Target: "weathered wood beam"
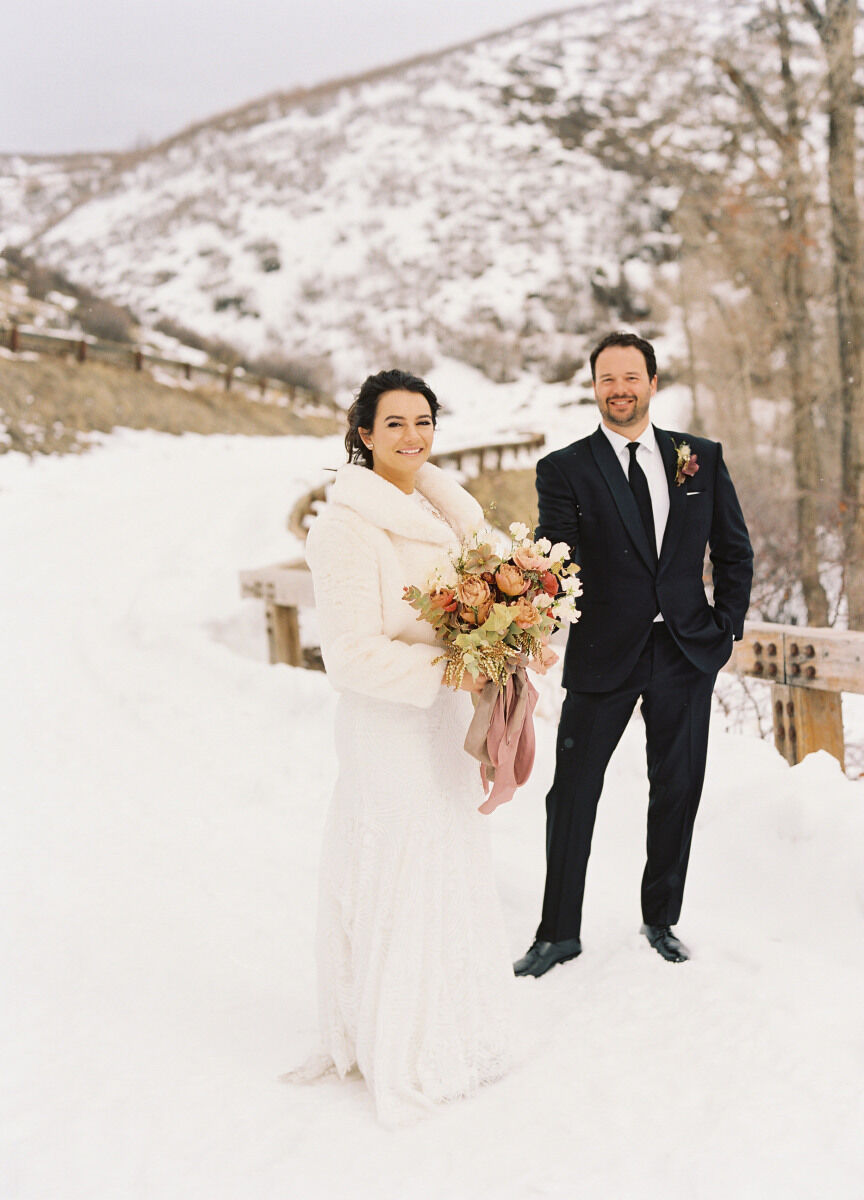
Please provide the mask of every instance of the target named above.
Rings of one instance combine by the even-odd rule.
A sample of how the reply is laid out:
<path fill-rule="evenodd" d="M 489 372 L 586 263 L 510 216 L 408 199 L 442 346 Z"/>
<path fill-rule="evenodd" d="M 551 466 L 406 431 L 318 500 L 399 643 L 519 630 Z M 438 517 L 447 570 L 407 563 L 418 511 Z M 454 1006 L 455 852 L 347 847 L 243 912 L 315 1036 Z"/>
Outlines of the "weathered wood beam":
<path fill-rule="evenodd" d="M 268 601 L 266 605 L 266 622 L 268 642 L 269 660 L 271 664 L 284 663 L 296 667 L 303 667 L 303 657 L 300 639 L 298 612 L 296 607 L 279 605 Z"/>
<path fill-rule="evenodd" d="M 726 669 L 771 682 L 788 684 L 797 687 L 834 692 L 864 693 L 864 632 L 755 622 L 746 622 L 743 640 L 736 644 Z"/>
<path fill-rule="evenodd" d="M 770 683 L 775 747 L 794 766 L 812 751 L 827 750 L 844 767 L 845 754 L 841 692 L 864 693 L 864 633 L 826 628 L 746 622 L 743 640 L 736 644 L 731 658 L 725 669 Z"/>
<path fill-rule="evenodd" d="M 314 607 L 314 590 L 310 571 L 304 562 L 295 562 L 272 565 L 260 568 L 239 571 L 241 596 L 262 599 L 279 605 L 295 607 Z"/>
<path fill-rule="evenodd" d="M 845 750 L 842 717 L 842 696 L 838 693 L 785 685 L 774 684 L 771 689 L 772 707 L 775 747 L 791 766 L 801 762 L 806 755 L 824 749 L 839 761 L 841 768 L 845 769 Z"/>

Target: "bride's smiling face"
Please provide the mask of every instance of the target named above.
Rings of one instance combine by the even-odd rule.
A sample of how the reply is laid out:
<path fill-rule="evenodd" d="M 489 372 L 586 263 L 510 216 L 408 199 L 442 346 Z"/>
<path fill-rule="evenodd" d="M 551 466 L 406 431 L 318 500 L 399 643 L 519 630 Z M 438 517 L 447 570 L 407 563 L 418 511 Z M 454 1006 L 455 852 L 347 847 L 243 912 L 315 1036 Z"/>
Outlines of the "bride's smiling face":
<path fill-rule="evenodd" d="M 402 390 L 384 392 L 379 397 L 372 429 L 359 429 L 364 442 L 371 450 L 373 458 L 373 471 L 407 492 L 413 491 L 415 473 L 428 460 L 434 437 L 434 422 L 429 402 L 423 394 Z"/>

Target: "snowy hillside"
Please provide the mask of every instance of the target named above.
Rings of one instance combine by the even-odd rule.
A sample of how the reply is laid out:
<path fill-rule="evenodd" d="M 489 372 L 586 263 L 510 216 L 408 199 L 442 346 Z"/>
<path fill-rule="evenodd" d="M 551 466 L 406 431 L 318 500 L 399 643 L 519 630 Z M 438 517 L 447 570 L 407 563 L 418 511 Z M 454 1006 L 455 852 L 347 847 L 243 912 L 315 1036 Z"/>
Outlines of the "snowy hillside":
<path fill-rule="evenodd" d="M 573 10 L 362 81 L 313 91 L 304 99 L 275 97 L 199 127 L 104 177 L 102 191 L 38 236 L 47 207 L 34 214 L 30 240 L 22 237 L 24 216 L 10 226 L 31 254 L 63 266 L 73 278 L 151 318 L 167 316 L 203 334 L 227 339 L 253 354 L 275 352 L 329 362 L 339 381 L 354 380 L 371 366 L 394 357 L 423 369 L 443 354 L 480 367 L 495 380 L 513 379 L 523 366 L 548 379 L 569 378 L 598 326 L 649 315 L 653 269 L 670 255 L 672 241 L 666 220 L 676 192 L 628 172 L 620 151 L 613 156 L 596 130 L 604 124 L 603 98 L 617 71 L 604 48 L 617 22 L 648 11 L 647 0 L 615 4 L 582 3 Z"/>
<path fill-rule="evenodd" d="M 294 499 L 340 457 L 339 439 L 211 438 L 126 432 L 81 457 L 0 457 L 0 527 L 5 579 L 0 607 L 2 803 L 0 849 L 3 943 L 0 994 L 0 1195 L 5 1200 L 544 1200 L 859 1200 L 862 1194 L 864 925 L 862 784 L 849 781 L 825 754 L 790 769 L 769 743 L 714 728 L 681 928 L 694 956 L 684 967 L 664 964 L 638 934 L 646 791 L 641 717 L 635 716 L 608 771 L 589 874 L 582 958 L 539 980 L 514 980 L 522 1036 L 519 1063 L 502 1082 L 399 1133 L 379 1127 L 361 1079 L 290 1088 L 276 1079 L 314 1046 L 314 921 L 318 848 L 333 775 L 333 694 L 324 675 L 267 665 L 261 605 L 238 596 L 236 569 L 297 553 L 283 520 Z M 544 793 L 550 779 L 560 687 L 552 677 L 541 681 L 537 765 L 528 786 L 491 818 L 496 866 L 513 956 L 525 951 L 538 919 L 544 868 Z"/>
<path fill-rule="evenodd" d="M 18 155 L 0 155 L 0 248 L 19 245 L 38 235 L 42 228 L 54 224 L 78 204 L 83 202 L 99 190 L 115 169 L 116 155 L 74 155 L 49 158 L 30 158 Z"/>
<path fill-rule="evenodd" d="M 526 370 L 545 381 L 570 380 L 600 329 L 635 322 L 650 336 L 676 332 L 681 236 L 679 201 L 699 192 L 709 214 L 741 201 L 735 190 L 779 170 L 774 154 L 734 96 L 717 62 L 729 54 L 778 113 L 779 61 L 753 0 L 672 0 L 660 7 L 647 0 L 581 1 L 572 8 L 464 46 L 346 81 L 272 96 L 214 118 L 136 155 L 44 159 L 0 158 L 0 244 L 14 244 L 153 324 L 161 318 L 237 347 L 246 357 L 287 357 L 316 367 L 321 385 L 349 386 L 386 361 L 409 363 L 422 373 L 443 357 L 474 365 L 495 381 L 510 381 Z M 819 192 L 825 149 L 817 38 L 799 12 L 795 28 L 794 67 L 808 100 L 805 156 Z"/>

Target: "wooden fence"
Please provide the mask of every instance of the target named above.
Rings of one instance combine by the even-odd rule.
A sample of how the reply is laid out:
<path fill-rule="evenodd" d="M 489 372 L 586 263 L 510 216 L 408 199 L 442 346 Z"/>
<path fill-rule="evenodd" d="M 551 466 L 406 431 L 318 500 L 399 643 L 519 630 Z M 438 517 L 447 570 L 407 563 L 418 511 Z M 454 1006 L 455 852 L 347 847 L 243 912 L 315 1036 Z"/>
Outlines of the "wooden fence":
<path fill-rule="evenodd" d="M 747 621 L 742 641 L 736 644 L 725 670 L 765 682 L 770 685 L 775 747 L 792 766 L 814 750 L 828 750 L 845 769 L 845 747 L 842 714 L 842 692 L 864 694 L 864 633 Z M 240 572 L 241 595 L 265 600 L 270 661 L 304 665 L 299 633 L 298 609 L 315 606 L 311 577 L 303 561 Z M 543 434 L 528 434 L 524 438 L 482 446 L 465 447 L 431 456 L 437 465 L 451 466 L 471 474 L 501 467 L 509 454 L 515 465 L 521 455 L 537 456 L 544 444 Z M 307 493 L 295 506 L 289 518 L 289 528 L 302 540 L 318 505 L 325 500 L 327 483 Z"/>
<path fill-rule="evenodd" d="M 770 685 L 775 747 L 792 766 L 800 762 L 808 753 L 826 749 L 845 768 L 845 747 L 842 714 L 842 692 L 864 694 L 864 633 L 747 621 L 742 641 L 736 644 L 725 670 L 763 681 Z M 305 660 L 300 640 L 298 609 L 315 606 L 311 575 L 303 561 L 240 572 L 241 595 L 264 600 L 270 662 L 302 666 Z"/>
<path fill-rule="evenodd" d="M 298 402 L 338 412 L 338 407 L 333 399 L 318 391 L 271 377 L 254 374 L 229 364 L 199 363 L 172 359 L 143 349 L 137 345 L 85 337 L 74 337 L 40 332 L 14 324 L 0 327 L 0 344 L 14 353 L 28 352 L 58 357 L 72 358 L 77 362 L 99 361 L 137 371 L 151 366 L 166 369 L 191 382 L 193 377 L 216 381 L 228 392 L 236 385 L 257 391 L 262 401 L 269 393 L 286 397 L 291 404 Z"/>
<path fill-rule="evenodd" d="M 439 466 L 448 467 L 474 477 L 485 470 L 501 469 L 509 461 L 509 466 L 516 466 L 526 458 L 530 458 L 532 467 L 545 444 L 545 436 L 541 433 L 526 433 L 496 443 L 456 448 L 452 450 L 433 453 L 428 460 Z M 297 501 L 288 518 L 288 529 L 301 540 L 305 538 L 310 523 L 318 506 L 324 502 L 329 483 L 324 483 L 304 495 Z"/>
<path fill-rule="evenodd" d="M 271 663 L 286 663 L 293 666 L 304 666 L 304 657 L 300 638 L 298 609 L 314 607 L 314 594 L 311 574 L 304 561 L 239 571 L 241 596 L 264 600 L 269 659 Z"/>
<path fill-rule="evenodd" d="M 842 692 L 864 694 L 864 632 L 753 622 L 746 622 L 743 640 L 736 644 L 726 670 L 770 683 L 775 747 L 792 766 L 814 750 L 825 749 L 845 767 L 845 749 L 842 716 Z"/>

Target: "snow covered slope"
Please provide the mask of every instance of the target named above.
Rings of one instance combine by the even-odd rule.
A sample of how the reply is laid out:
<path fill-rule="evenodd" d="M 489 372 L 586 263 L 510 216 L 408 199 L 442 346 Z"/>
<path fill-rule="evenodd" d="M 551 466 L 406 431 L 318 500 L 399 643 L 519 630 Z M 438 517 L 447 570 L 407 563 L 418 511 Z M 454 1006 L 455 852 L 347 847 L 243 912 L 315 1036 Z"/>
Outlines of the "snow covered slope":
<path fill-rule="evenodd" d="M 201 333 L 227 339 L 250 353 L 278 353 L 329 361 L 338 380 L 353 380 L 377 363 L 394 357 L 423 369 L 444 354 L 481 368 L 494 380 L 512 379 L 524 366 L 549 379 L 569 376 L 598 326 L 649 314 L 652 269 L 671 253 L 667 218 L 673 193 L 626 171 L 620 154 L 610 157 L 592 135 L 603 122 L 602 96 L 615 78 L 616 65 L 608 50 L 617 25 L 648 10 L 647 0 L 629 0 L 613 5 L 593 3 L 360 81 L 314 90 L 302 98 L 277 96 L 200 126 L 102 177 L 101 193 L 74 207 L 26 248 L 67 270 L 73 277 L 146 317 L 168 316 Z"/>

